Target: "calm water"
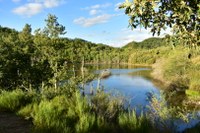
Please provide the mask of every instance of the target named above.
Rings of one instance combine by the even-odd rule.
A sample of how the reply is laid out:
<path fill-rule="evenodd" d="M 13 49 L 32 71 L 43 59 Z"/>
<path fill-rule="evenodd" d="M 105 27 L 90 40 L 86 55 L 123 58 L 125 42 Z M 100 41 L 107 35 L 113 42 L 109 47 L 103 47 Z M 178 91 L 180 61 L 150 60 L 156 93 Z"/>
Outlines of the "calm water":
<path fill-rule="evenodd" d="M 107 92 L 111 94 L 119 94 L 125 97 L 128 101 L 130 107 L 135 109 L 138 112 L 145 111 L 147 106 L 150 104 L 149 98 L 153 95 L 160 97 L 162 85 L 159 84 L 153 81 L 150 75 L 151 69 L 150 67 L 138 67 L 122 65 L 122 66 L 117 65 L 119 66 L 94 65 L 89 65 L 85 67 L 91 72 L 97 75 L 101 74 L 103 70 L 107 69 L 111 71 L 111 75 L 108 77 L 101 80 L 100 83 L 101 88 L 103 88 L 105 92 Z M 181 132 L 185 129 L 193 126 L 197 124 L 200 120 L 198 118 L 193 120 L 192 119 L 189 123 L 185 123 L 182 121 L 175 121 L 174 123 L 177 127 L 176 131 Z M 85 85 L 85 93 L 89 95 L 91 87 L 95 89 L 98 85 L 98 81 L 99 80 L 95 79 L 94 80 L 90 82 Z M 180 99 L 176 99 L 172 101 L 176 103 L 176 101 L 180 101 Z"/>
<path fill-rule="evenodd" d="M 111 68 L 107 68 L 110 72 L 111 70 L 111 74 L 109 77 L 102 79 L 101 78 L 100 84 L 101 88 L 103 88 L 106 92 L 117 93 L 127 98 L 128 101 L 131 107 L 134 108 L 134 107 L 145 108 L 148 104 L 149 106 L 149 101 L 148 99 L 151 94 L 158 95 L 160 95 L 160 92 L 158 88 L 147 78 L 147 76 L 151 70 L 151 68 L 141 67 L 139 68 L 131 68 L 127 69 L 123 68 L 119 69 Z M 90 82 L 86 85 L 86 93 L 89 93 L 90 88 L 97 88 L 98 84 L 98 80 L 97 79 Z M 99 74 L 106 69 L 98 70 L 94 71 L 95 74 Z"/>

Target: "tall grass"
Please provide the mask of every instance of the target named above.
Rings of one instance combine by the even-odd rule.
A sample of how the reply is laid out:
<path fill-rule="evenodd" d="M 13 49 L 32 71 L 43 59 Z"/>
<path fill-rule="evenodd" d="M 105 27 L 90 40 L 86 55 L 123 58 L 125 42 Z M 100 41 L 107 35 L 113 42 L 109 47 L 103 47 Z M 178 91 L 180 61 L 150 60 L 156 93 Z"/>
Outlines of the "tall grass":
<path fill-rule="evenodd" d="M 146 132 L 144 133 L 152 132 L 153 129 L 149 119 L 144 115 L 142 114 L 139 116 L 137 116 L 135 111 L 133 110 L 127 113 L 125 112 L 119 115 L 119 125 L 122 131 L 122 132 L 126 133 L 127 132 Z"/>
<path fill-rule="evenodd" d="M 19 109 L 19 108 L 23 106 L 28 102 L 30 102 L 29 96 L 26 93 L 19 89 L 15 89 L 17 90 L 9 91 L 2 91 L 0 94 L 0 110 L 3 111 L 15 111 Z"/>
<path fill-rule="evenodd" d="M 174 120 L 174 112 L 175 112 L 174 108 L 167 108 L 166 103 L 159 100 L 155 98 L 152 98 L 151 107 L 150 111 L 146 114 L 137 115 L 135 111 L 131 110 L 127 111 L 122 106 L 123 104 L 120 98 L 118 97 L 113 98 L 112 96 L 101 91 L 96 94 L 89 99 L 87 97 L 83 97 L 79 91 L 75 92 L 70 98 L 65 94 L 55 96 L 51 99 L 43 98 L 39 98 L 39 100 L 32 100 L 32 103 L 21 105 L 22 101 L 20 101 L 21 97 L 25 97 L 29 94 L 19 90 L 11 92 L 2 92 L 1 96 L 10 98 L 12 102 L 9 102 L 9 106 L 10 105 L 14 105 L 14 111 L 19 110 L 18 114 L 27 118 L 33 122 L 34 126 L 34 132 L 46 133 L 48 132 L 71 133 L 83 133 L 96 132 L 94 133 L 109 132 L 123 133 L 130 132 L 162 132 L 160 131 L 174 132 L 173 127 L 168 123 Z M 175 114 L 180 117 L 184 117 L 184 113 Z M 18 97 L 13 99 L 9 96 L 13 96 Z M 14 102 L 16 100 L 19 102 Z M 11 107 L 7 107 L 10 109 Z"/>
<path fill-rule="evenodd" d="M 190 81 L 190 89 L 193 90 L 198 91 L 200 94 L 200 73 L 199 75 L 200 69 L 200 55 L 199 55 L 195 57 L 194 57 L 191 62 L 192 62 L 192 66 L 190 72 L 189 71 Z"/>
<path fill-rule="evenodd" d="M 66 106 L 67 106 L 66 98 L 63 96 L 58 96 L 50 100 L 43 100 L 38 104 L 40 105 L 35 105 L 33 109 L 34 110 L 33 115 L 33 122 L 36 127 L 36 131 L 49 132 L 66 132 L 70 130 L 67 125 L 70 124 L 70 120 L 65 118 L 67 117 L 67 110 Z"/>

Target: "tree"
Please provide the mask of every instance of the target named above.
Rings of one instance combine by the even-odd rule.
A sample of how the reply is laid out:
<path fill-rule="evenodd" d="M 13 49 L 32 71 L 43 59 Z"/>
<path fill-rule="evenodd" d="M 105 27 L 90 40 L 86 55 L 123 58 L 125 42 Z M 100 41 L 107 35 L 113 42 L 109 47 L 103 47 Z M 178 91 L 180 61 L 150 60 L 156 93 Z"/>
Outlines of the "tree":
<path fill-rule="evenodd" d="M 28 45 L 32 43 L 33 42 L 33 38 L 31 33 L 32 31 L 31 25 L 27 24 L 26 24 L 21 32 L 19 33 L 19 37 L 20 41 L 26 45 Z"/>
<path fill-rule="evenodd" d="M 57 19 L 58 19 L 55 15 L 49 14 L 47 19 L 45 20 L 46 24 L 46 26 L 44 30 L 45 34 L 51 38 L 57 38 L 60 36 L 58 35 L 62 35 L 66 34 L 65 29 L 66 28 L 62 25 L 58 23 Z"/>
<path fill-rule="evenodd" d="M 65 73 L 65 63 L 60 63 L 60 59 L 61 61 L 62 59 L 61 53 L 63 53 L 65 48 L 64 49 L 65 45 L 64 46 L 63 41 L 58 37 L 61 35 L 62 35 L 66 34 L 64 26 L 58 23 L 57 19 L 58 19 L 55 15 L 49 14 L 47 19 L 45 20 L 46 24 L 46 26 L 44 29 L 42 34 L 40 35 L 46 35 L 46 38 L 51 40 L 48 41 L 50 41 L 48 45 L 46 45 L 46 53 L 48 58 L 47 59 L 51 69 L 52 69 L 53 76 L 50 82 L 54 84 L 55 90 L 56 91 L 57 91 L 57 87 L 58 81 L 59 83 L 62 77 L 63 77 L 62 73 Z"/>
<path fill-rule="evenodd" d="M 120 7 L 125 9 L 125 14 L 126 14 L 130 17 L 129 21 L 130 27 L 135 28 L 139 26 L 142 26 L 147 29 L 147 28 L 151 28 L 151 32 L 153 33 L 153 36 L 156 32 L 159 36 L 162 29 L 166 29 L 168 27 L 173 28 L 173 32 L 175 36 L 176 34 L 176 39 L 182 40 L 182 43 L 192 46 L 198 46 L 200 42 L 200 37 L 199 39 L 200 33 L 200 1 L 198 0 L 135 0 L 131 2 L 130 0 L 126 0 Z"/>

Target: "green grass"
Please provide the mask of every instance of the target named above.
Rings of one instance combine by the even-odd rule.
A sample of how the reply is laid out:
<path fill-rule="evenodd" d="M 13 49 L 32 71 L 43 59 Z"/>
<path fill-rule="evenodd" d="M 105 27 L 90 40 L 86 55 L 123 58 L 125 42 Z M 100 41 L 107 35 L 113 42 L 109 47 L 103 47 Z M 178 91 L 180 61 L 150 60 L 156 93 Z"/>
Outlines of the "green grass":
<path fill-rule="evenodd" d="M 140 116 L 137 116 L 135 111 L 133 110 L 127 113 L 123 113 L 119 115 L 119 123 L 120 127 L 122 130 L 122 132 L 143 132 L 147 133 L 149 132 L 153 132 L 152 129 L 153 129 L 149 119 L 145 116 L 141 114 Z"/>
<path fill-rule="evenodd" d="M 188 97 L 188 99 L 193 101 L 200 102 L 200 92 L 198 91 L 190 90 L 186 90 L 186 93 Z"/>
<path fill-rule="evenodd" d="M 28 95 L 27 97 L 26 93 L 21 90 L 17 89 L 18 90 L 10 91 L 2 91 L 0 94 L 0 110 L 5 111 L 15 111 L 21 107 L 25 105 L 28 100 Z"/>
<path fill-rule="evenodd" d="M 1 96 L 4 100 L 6 105 L 6 109 L 12 110 L 17 112 L 17 114 L 22 116 L 28 119 L 33 121 L 34 127 L 33 132 L 47 133 L 51 132 L 68 133 L 84 133 L 93 132 L 97 133 L 106 132 L 118 132 L 122 133 L 131 132 L 157 132 L 162 131 L 173 132 L 174 130 L 167 123 L 174 120 L 174 108 L 167 108 L 166 103 L 155 98 L 152 99 L 151 108 L 150 112 L 146 114 L 138 114 L 133 110 L 128 111 L 122 108 L 123 103 L 121 98 L 110 95 L 100 91 L 89 99 L 86 97 L 81 96 L 79 90 L 70 97 L 65 94 L 61 94 L 54 97 L 52 99 L 40 98 L 36 100 L 31 100 L 31 103 L 23 104 L 22 100 L 31 95 L 20 90 L 16 90 L 11 92 L 2 91 Z M 179 118 L 185 115 L 182 113 L 175 113 Z M 33 93 L 37 96 L 32 96 L 32 99 L 37 98 L 39 94 Z M 0 106 L 0 109 L 5 109 L 5 106 Z M 158 125 L 159 122 L 159 127 L 163 127 L 161 129 L 157 129 Z M 196 95 L 196 92 L 192 92 L 192 95 Z"/>

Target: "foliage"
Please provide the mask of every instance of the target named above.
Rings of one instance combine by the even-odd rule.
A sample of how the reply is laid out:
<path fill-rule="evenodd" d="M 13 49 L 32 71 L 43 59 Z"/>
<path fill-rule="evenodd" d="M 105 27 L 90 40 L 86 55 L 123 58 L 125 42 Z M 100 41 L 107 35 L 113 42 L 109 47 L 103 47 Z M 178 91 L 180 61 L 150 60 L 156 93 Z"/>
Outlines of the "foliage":
<path fill-rule="evenodd" d="M 66 121 L 65 117 L 66 109 L 68 108 L 65 108 L 66 104 L 66 98 L 62 97 L 64 96 L 58 96 L 60 97 L 55 97 L 55 98 L 49 101 L 48 100 L 44 100 L 39 103 L 39 105 L 35 105 L 33 109 L 34 110 L 33 115 L 33 122 L 35 126 L 36 126 L 38 131 L 47 132 L 49 131 L 54 132 L 65 132 L 68 130 L 69 130 L 66 125 L 67 125 L 71 122 L 70 121 Z"/>
<path fill-rule="evenodd" d="M 165 46 L 153 49 L 146 50 L 144 49 L 133 49 L 129 56 L 128 62 L 132 64 L 149 64 L 149 65 L 153 64 L 159 59 L 164 56 L 168 54 L 171 49 L 168 47 L 163 47 Z"/>
<path fill-rule="evenodd" d="M 149 132 L 153 132 L 152 129 L 153 129 L 149 119 L 145 116 L 141 114 L 139 117 L 137 116 L 135 111 L 133 110 L 127 113 L 123 113 L 119 115 L 119 124 L 123 131 L 124 132 L 146 132 L 144 133 Z"/>
<path fill-rule="evenodd" d="M 189 80 L 187 76 L 187 74 L 190 68 L 190 61 L 187 56 L 184 51 L 180 51 L 179 53 L 177 50 L 177 52 L 168 58 L 163 69 L 164 69 L 164 75 L 168 81 L 170 79 L 172 82 L 176 80 L 181 82 L 182 83 L 187 82 L 187 80 Z M 180 83 L 179 85 L 176 85 L 181 87 Z M 188 83 L 185 84 L 188 85 Z"/>
<path fill-rule="evenodd" d="M 103 91 L 99 91 L 95 96 L 91 98 L 91 101 L 92 105 L 91 105 L 95 114 L 99 114 L 98 115 L 105 118 L 106 120 L 111 121 L 115 120 L 119 114 L 120 110 L 121 111 L 123 107 L 123 99 L 118 97 L 117 98 L 113 97 L 108 94 L 104 93 Z"/>
<path fill-rule="evenodd" d="M 27 102 L 30 102 L 30 99 L 28 95 L 24 92 L 21 90 L 17 89 L 15 90 L 10 92 L 8 91 L 2 91 L 0 94 L 0 110 L 3 111 L 15 111 L 19 109 L 21 107 L 25 105 L 26 105 Z"/>
<path fill-rule="evenodd" d="M 151 103 L 150 104 L 148 113 L 149 119 L 150 119 L 152 124 L 156 127 L 158 127 L 156 130 L 163 132 L 175 132 L 177 128 L 177 121 L 181 121 L 179 120 L 186 122 L 186 123 L 189 122 L 189 117 L 186 115 L 187 111 L 188 110 L 183 107 L 175 106 L 168 106 L 164 96 L 159 98 L 154 95 L 153 95 L 151 99 Z"/>
<path fill-rule="evenodd" d="M 163 38 L 156 38 L 154 37 L 146 39 L 141 42 L 134 42 L 134 41 L 129 43 L 122 48 L 128 48 L 139 49 L 137 48 L 146 49 L 152 49 L 162 46 L 166 45 L 165 44 L 165 39 Z"/>
<path fill-rule="evenodd" d="M 157 32 L 158 36 L 163 28 L 164 30 L 168 27 L 173 27 L 173 31 L 176 36 L 177 40 L 178 39 L 185 44 L 191 46 L 195 46 L 199 45 L 200 28 L 199 23 L 200 25 L 200 4 L 198 0 L 175 0 L 177 1 L 171 0 L 135 0 L 133 1 L 127 0 L 119 7 L 121 8 L 125 8 L 125 14 L 126 14 L 130 17 L 129 21 L 130 27 L 135 28 L 139 26 L 146 28 L 144 29 L 150 28 L 153 35 Z"/>
<path fill-rule="evenodd" d="M 45 35 L 49 36 L 51 38 L 56 38 L 60 36 L 58 35 L 62 35 L 66 34 L 65 29 L 65 27 L 57 22 L 57 18 L 58 19 L 55 15 L 49 14 L 48 13 L 48 18 L 45 20 L 46 24 L 46 26 L 44 30 Z"/>
<path fill-rule="evenodd" d="M 5 27 L 0 27 L 0 87 L 3 88 L 0 94 L 0 110 L 7 111 L 14 111 L 32 121 L 35 126 L 35 132 L 116 132 L 154 132 L 159 124 L 162 129 L 167 129 L 168 132 L 173 131 L 168 124 L 173 119 L 175 108 L 167 108 L 165 102 L 160 102 L 157 98 L 152 98 L 151 109 L 149 114 L 138 114 L 133 110 L 127 111 L 123 106 L 123 99 L 120 97 L 116 97 L 102 91 L 99 91 L 92 96 L 82 96 L 79 90 L 84 88 L 79 86 L 94 78 L 94 76 L 89 74 L 84 67 L 84 63 L 105 63 L 110 64 L 114 63 L 147 64 L 152 64 L 156 62 L 163 65 L 158 66 L 163 70 L 158 75 L 173 83 L 174 87 L 188 88 L 199 91 L 199 70 L 199 52 L 196 50 L 193 51 L 176 45 L 177 50 L 173 50 L 168 46 L 166 46 L 165 38 L 161 39 L 157 38 L 151 38 L 139 43 L 133 42 L 122 48 L 114 48 L 101 44 L 96 44 L 80 39 L 59 38 L 59 36 L 64 34 L 65 27 L 57 22 L 57 17 L 50 14 L 47 19 L 45 28 L 36 30 L 34 35 L 31 34 L 31 25 L 26 24 L 22 31 L 19 32 Z M 177 36 L 172 36 L 175 40 L 174 44 L 182 43 L 177 41 Z M 80 73 L 78 65 L 81 65 L 81 76 L 76 76 Z M 175 115 L 182 117 L 185 116 L 180 113 Z M 153 9 L 149 8 L 150 12 Z"/>

